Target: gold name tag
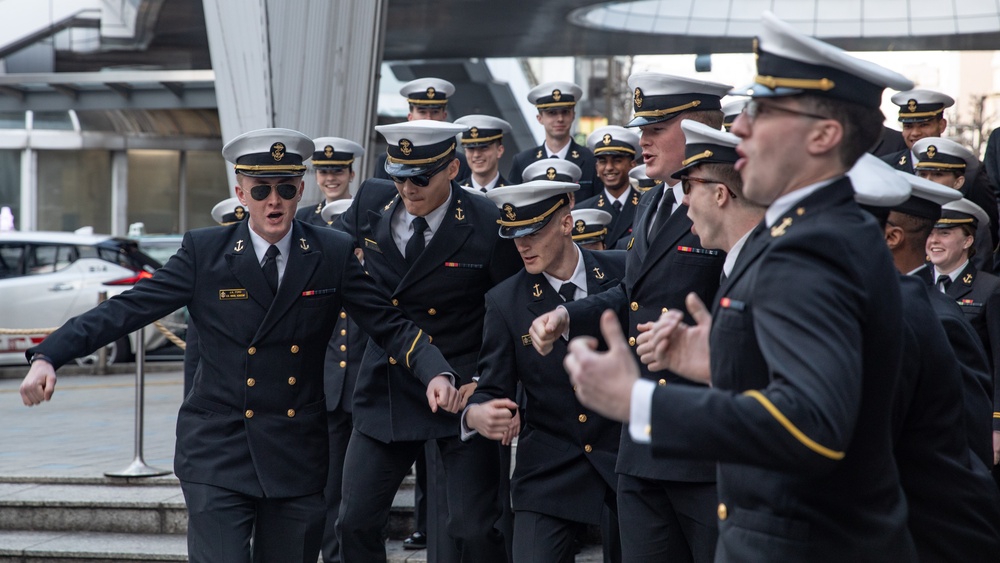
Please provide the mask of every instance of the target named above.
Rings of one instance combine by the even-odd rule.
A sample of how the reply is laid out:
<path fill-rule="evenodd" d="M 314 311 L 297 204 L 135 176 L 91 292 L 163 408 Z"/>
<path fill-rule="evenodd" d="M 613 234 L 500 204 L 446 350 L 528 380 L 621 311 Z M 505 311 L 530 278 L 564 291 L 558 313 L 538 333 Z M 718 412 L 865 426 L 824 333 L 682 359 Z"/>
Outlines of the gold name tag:
<path fill-rule="evenodd" d="M 531 346 L 532 344 L 532 340 L 530 335 L 526 334 L 521 336 L 522 345 L 525 346 Z"/>
<path fill-rule="evenodd" d="M 382 252 L 377 242 L 371 239 L 365 238 L 364 241 L 365 248 L 370 249 L 381 254 Z"/>
<path fill-rule="evenodd" d="M 223 289 L 219 290 L 219 300 L 244 300 L 248 299 L 248 294 L 247 290 L 240 288 L 242 289 Z"/>

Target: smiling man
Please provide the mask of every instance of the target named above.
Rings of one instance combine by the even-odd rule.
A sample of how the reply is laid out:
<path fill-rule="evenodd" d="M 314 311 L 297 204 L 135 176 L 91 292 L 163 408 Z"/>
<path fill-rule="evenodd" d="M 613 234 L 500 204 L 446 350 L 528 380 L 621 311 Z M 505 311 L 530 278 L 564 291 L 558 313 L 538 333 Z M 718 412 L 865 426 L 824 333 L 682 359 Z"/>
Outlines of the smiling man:
<path fill-rule="evenodd" d="M 631 130 L 616 126 L 608 126 L 597 129 L 588 136 L 588 146 L 595 155 L 597 177 L 604 186 L 603 191 L 590 199 L 579 201 L 574 208 L 584 209 L 591 208 L 606 211 L 612 214 L 613 220 L 608 229 L 605 246 L 613 248 L 619 240 L 631 236 L 633 220 L 642 193 L 631 187 L 629 173 L 635 165 L 635 160 L 640 157 L 639 136 Z"/>
<path fill-rule="evenodd" d="M 475 387 L 476 364 L 482 340 L 485 292 L 521 268 L 514 244 L 497 236 L 495 207 L 484 197 L 467 193 L 454 180 L 458 171 L 456 135 L 466 130 L 467 126 L 431 121 L 413 121 L 376 127 L 388 140 L 386 170 L 392 182 L 373 179 L 362 184 L 352 206 L 339 218 L 365 255 L 366 281 L 390 295 L 393 304 L 423 329 L 455 367 L 453 389 L 461 389 L 461 408 Z M 398 487 L 427 440 L 435 440 L 444 466 L 447 495 L 447 532 L 465 561 L 502 562 L 507 560 L 503 539 L 495 527 L 500 515 L 500 450 L 496 444 L 481 437 L 465 442 L 460 441 L 458 415 L 426 408 L 423 383 L 404 371 L 405 355 L 399 356 L 371 342 L 365 355 L 354 398 L 354 430 L 347 453 L 339 528 L 344 562 L 386 561 L 382 534 Z"/>
<path fill-rule="evenodd" d="M 234 191 L 250 218 L 229 225 L 189 231 L 177 253 L 151 277 L 87 313 L 73 319 L 27 353 L 32 365 L 20 388 L 23 402 L 31 406 L 51 398 L 57 380 L 53 369 L 186 305 L 198 329 L 200 358 L 191 391 L 186 395 L 177 418 L 175 466 L 188 509 L 188 554 L 192 562 L 245 561 L 297 561 L 315 563 L 323 530 L 325 507 L 323 496 L 329 452 L 323 385 L 323 364 L 327 346 L 342 304 L 370 336 L 392 354 L 404 358 L 408 376 L 426 383 L 425 408 L 457 409 L 458 399 L 447 375 L 454 371 L 420 329 L 408 321 L 368 279 L 345 234 L 293 220 L 295 207 L 302 194 L 304 163 L 314 151 L 310 138 L 289 129 L 262 129 L 241 135 L 223 147 L 223 156 L 235 166 L 238 183 Z"/>
<path fill-rule="evenodd" d="M 504 153 L 503 137 L 511 132 L 510 124 L 504 120 L 486 115 L 475 114 L 464 116 L 456 120 L 455 124 L 469 127 L 461 135 L 460 140 L 465 151 L 468 165 L 472 172 L 470 176 L 459 179 L 458 183 L 462 186 L 485 194 L 493 188 L 505 186 L 508 181 L 499 173 L 499 162 Z"/>

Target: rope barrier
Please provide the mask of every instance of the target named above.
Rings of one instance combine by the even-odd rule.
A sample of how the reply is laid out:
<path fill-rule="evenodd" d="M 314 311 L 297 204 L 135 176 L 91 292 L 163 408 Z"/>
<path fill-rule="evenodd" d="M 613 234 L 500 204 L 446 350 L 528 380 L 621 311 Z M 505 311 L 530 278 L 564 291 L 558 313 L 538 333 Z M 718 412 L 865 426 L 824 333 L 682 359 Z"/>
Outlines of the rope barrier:
<path fill-rule="evenodd" d="M 156 320 L 153 324 L 165 337 L 182 350 L 186 350 L 186 342 L 175 334 L 162 323 Z M 182 326 L 186 327 L 186 325 L 177 325 Z"/>
<path fill-rule="evenodd" d="M 53 328 L 29 329 L 4 329 L 0 328 L 0 335 L 15 336 L 48 335 L 56 331 L 58 327 Z M 184 351 L 186 348 L 186 342 L 179 337 L 160 321 L 155 321 L 153 324 L 168 340 Z M 186 328 L 187 324 L 175 323 L 169 323 L 177 328 Z"/>
<path fill-rule="evenodd" d="M 56 331 L 58 327 L 53 328 L 29 329 L 0 329 L 0 335 L 40 335 L 42 334 L 47 335 Z"/>

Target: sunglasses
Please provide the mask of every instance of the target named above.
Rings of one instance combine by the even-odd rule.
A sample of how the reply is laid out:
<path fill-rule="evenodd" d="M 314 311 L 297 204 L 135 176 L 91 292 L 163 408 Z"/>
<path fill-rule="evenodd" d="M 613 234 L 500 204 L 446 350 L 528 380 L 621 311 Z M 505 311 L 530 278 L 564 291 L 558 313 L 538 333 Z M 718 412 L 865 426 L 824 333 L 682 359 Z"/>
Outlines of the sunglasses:
<path fill-rule="evenodd" d="M 681 181 L 681 188 L 684 195 L 689 195 L 692 189 L 692 183 L 707 184 L 721 184 L 726 188 L 732 199 L 737 199 L 736 195 L 725 183 L 715 180 L 701 178 L 688 176 L 682 176 Z"/>
<path fill-rule="evenodd" d="M 286 200 L 291 200 L 295 198 L 298 192 L 298 187 L 293 184 L 279 184 L 275 185 L 265 184 L 254 185 L 250 190 L 250 194 L 253 199 L 257 201 L 262 201 L 266 199 L 270 196 L 273 187 L 275 188 L 280 197 Z"/>
<path fill-rule="evenodd" d="M 830 119 L 830 117 L 812 113 L 797 110 L 781 106 L 770 104 L 762 104 L 755 100 L 751 100 L 747 105 L 743 111 L 751 125 L 755 123 L 759 117 L 768 113 L 783 113 L 791 115 L 823 120 Z"/>
<path fill-rule="evenodd" d="M 426 187 L 429 185 L 431 178 L 446 168 L 450 163 L 452 159 L 448 159 L 440 165 L 429 171 L 419 175 L 405 177 L 395 176 L 389 176 L 395 184 L 404 184 L 408 179 L 414 186 L 421 187 Z"/>

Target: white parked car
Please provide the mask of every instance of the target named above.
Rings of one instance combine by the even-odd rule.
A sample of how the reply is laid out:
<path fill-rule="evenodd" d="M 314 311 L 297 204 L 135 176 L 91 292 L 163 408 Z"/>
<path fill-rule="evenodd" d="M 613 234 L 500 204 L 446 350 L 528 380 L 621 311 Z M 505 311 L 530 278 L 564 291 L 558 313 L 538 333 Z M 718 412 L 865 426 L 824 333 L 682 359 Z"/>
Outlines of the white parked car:
<path fill-rule="evenodd" d="M 58 232 L 0 232 L 0 329 L 38 329 L 59 327 L 68 320 L 96 306 L 99 292 L 107 291 L 109 297 L 123 292 L 144 277 L 149 277 L 161 264 L 138 249 L 136 241 L 112 236 Z M 44 335 L 0 335 L 0 364 L 25 364 L 24 350 L 43 340 Z M 132 360 L 135 348 L 134 334 L 108 345 L 108 363 L 119 363 Z M 165 338 L 154 328 L 146 329 L 146 346 L 150 349 L 162 344 Z M 97 354 L 77 361 L 83 364 L 95 361 Z"/>

